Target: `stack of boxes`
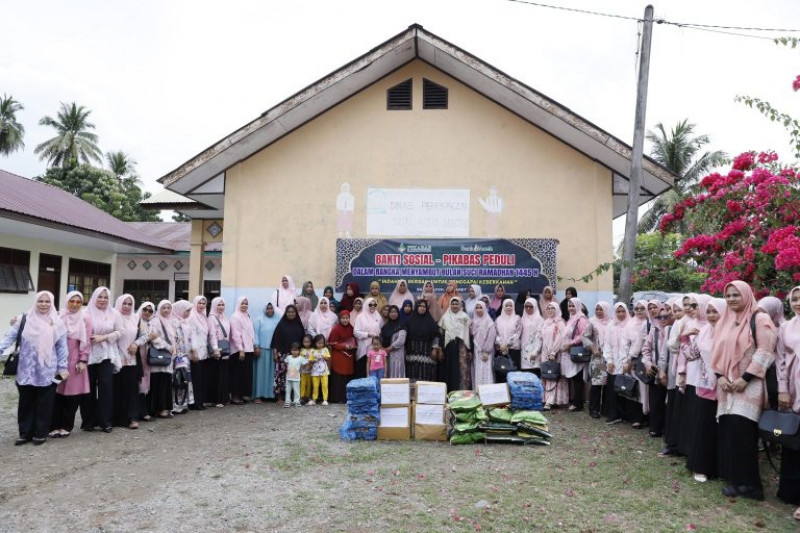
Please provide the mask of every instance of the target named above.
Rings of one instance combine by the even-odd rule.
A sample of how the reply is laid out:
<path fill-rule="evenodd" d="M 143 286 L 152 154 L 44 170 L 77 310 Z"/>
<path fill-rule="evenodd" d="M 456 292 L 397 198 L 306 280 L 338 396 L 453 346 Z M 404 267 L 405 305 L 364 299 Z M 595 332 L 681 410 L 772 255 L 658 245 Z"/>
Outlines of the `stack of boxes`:
<path fill-rule="evenodd" d="M 447 387 L 445 383 L 435 382 L 417 381 L 415 389 L 415 401 L 412 405 L 412 409 L 414 424 L 414 440 L 447 441 L 447 427 L 445 423 L 445 406 L 447 398 Z"/>
<path fill-rule="evenodd" d="M 381 379 L 380 388 L 380 422 L 377 432 L 377 440 L 410 440 L 412 436 L 412 415 L 410 389 L 410 383 L 408 378 Z"/>

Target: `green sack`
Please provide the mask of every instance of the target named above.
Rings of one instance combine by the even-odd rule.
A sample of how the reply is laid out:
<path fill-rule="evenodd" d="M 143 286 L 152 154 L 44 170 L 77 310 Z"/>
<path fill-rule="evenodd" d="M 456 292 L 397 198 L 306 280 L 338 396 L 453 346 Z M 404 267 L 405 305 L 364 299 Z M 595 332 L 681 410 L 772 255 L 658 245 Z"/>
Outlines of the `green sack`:
<path fill-rule="evenodd" d="M 512 417 L 511 423 L 526 423 L 530 425 L 548 425 L 548 420 L 539 411 L 525 410 L 523 411 L 515 411 Z"/>
<path fill-rule="evenodd" d="M 483 409 L 476 409 L 478 410 L 467 411 L 453 412 L 453 416 L 457 422 L 470 422 L 470 423 L 487 421 L 488 419 Z"/>
<path fill-rule="evenodd" d="M 480 398 L 474 391 L 468 390 L 462 391 L 452 391 L 448 396 L 448 407 L 451 411 L 455 412 L 470 411 L 482 408 L 482 404 Z"/>
<path fill-rule="evenodd" d="M 510 409 L 506 408 L 493 408 L 488 411 L 488 416 L 491 421 L 501 423 L 510 424 L 514 413 Z"/>
<path fill-rule="evenodd" d="M 453 434 L 450 438 L 450 444 L 472 444 L 484 440 L 484 434 L 480 432 L 472 432 L 474 433 L 457 434 Z"/>
<path fill-rule="evenodd" d="M 473 432 L 478 430 L 480 424 L 477 422 L 456 422 L 452 427 L 452 431 L 456 433 L 466 433 Z"/>

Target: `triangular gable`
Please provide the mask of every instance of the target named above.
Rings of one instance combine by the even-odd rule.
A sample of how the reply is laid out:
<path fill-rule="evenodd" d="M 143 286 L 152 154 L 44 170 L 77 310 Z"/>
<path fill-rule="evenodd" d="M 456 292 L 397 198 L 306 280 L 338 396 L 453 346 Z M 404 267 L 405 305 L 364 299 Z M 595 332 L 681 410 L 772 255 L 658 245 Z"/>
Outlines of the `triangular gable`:
<path fill-rule="evenodd" d="M 227 169 L 256 153 L 407 63 L 416 59 L 424 61 L 613 171 L 616 179 L 628 180 L 632 147 L 561 105 L 472 55 L 414 24 L 396 36 L 280 103 L 158 180 L 169 189 L 218 209 L 214 216 L 221 216 L 224 193 L 210 194 L 206 191 L 210 182 L 218 183 L 219 177 Z M 646 156 L 643 161 L 643 180 L 640 203 L 650 200 L 672 187 L 675 176 L 667 169 Z M 614 187 L 614 217 L 624 214 L 627 196 Z"/>

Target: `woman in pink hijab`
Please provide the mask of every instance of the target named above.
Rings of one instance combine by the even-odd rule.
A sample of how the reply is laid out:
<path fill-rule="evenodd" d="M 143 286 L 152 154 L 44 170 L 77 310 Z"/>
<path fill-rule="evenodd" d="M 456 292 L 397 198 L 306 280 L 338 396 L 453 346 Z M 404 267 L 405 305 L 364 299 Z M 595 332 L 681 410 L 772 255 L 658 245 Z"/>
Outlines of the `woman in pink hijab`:
<path fill-rule="evenodd" d="M 727 306 L 714 329 L 711 363 L 711 369 L 717 376 L 717 409 L 720 477 L 727 481 L 722 491 L 726 497 L 740 497 L 763 500 L 763 492 L 758 463 L 758 421 L 762 411 L 766 395 L 764 380 L 767 368 L 773 363 L 777 336 L 775 326 L 768 315 L 756 312 L 757 305 L 751 289 L 744 281 L 734 281 L 725 285 L 724 294 Z M 751 321 L 755 315 L 755 336 L 751 330 Z"/>
<path fill-rule="evenodd" d="M 311 300 L 304 296 L 298 296 L 296 299 L 296 304 L 295 304 L 299 317 L 304 328 L 308 329 L 309 324 L 309 320 L 311 316 L 312 312 L 312 305 Z"/>
<path fill-rule="evenodd" d="M 210 343 L 209 324 L 206 310 L 207 306 L 207 299 L 203 295 L 198 295 L 193 299 L 191 313 L 186 325 L 191 331 L 191 341 L 196 355 L 190 362 L 193 397 L 193 403 L 188 406 L 190 410 L 205 410 L 204 404 L 207 400 L 206 388 L 209 365 L 209 348 Z"/>
<path fill-rule="evenodd" d="M 123 333 L 123 327 L 120 315 L 111 305 L 111 293 L 107 287 L 98 287 L 93 293 L 87 306 L 86 317 L 89 323 L 91 347 L 88 362 L 90 388 L 89 407 L 87 411 L 87 419 L 83 420 L 81 428 L 89 432 L 99 426 L 105 433 L 112 432 L 113 373 L 121 367 L 121 361 L 117 343 Z"/>
<path fill-rule="evenodd" d="M 622 416 L 625 404 L 625 400 L 616 393 L 615 384 L 618 376 L 623 374 L 627 355 L 624 347 L 625 329 L 631 318 L 626 303 L 618 302 L 614 304 L 614 315 L 612 324 L 608 327 L 603 352 L 608 374 L 605 399 L 606 407 L 606 425 L 612 425 L 622 422 Z"/>
<path fill-rule="evenodd" d="M 382 319 L 380 314 L 377 309 L 378 303 L 374 298 L 368 297 L 365 301 L 366 310 L 359 315 L 354 326 L 354 335 L 358 344 L 356 352 L 356 363 L 355 365 L 357 377 L 365 377 L 368 375 L 367 370 L 367 361 L 366 354 L 372 342 L 372 337 L 380 336 L 382 325 Z"/>
<path fill-rule="evenodd" d="M 562 341 L 565 330 L 565 324 L 561 316 L 559 306 L 556 302 L 550 302 L 545 309 L 545 318 L 541 330 L 541 345 L 538 349 L 541 362 L 550 361 L 557 361 L 561 365 L 564 354 L 562 348 Z M 569 385 L 562 372 L 558 380 L 542 380 L 544 391 L 545 410 L 550 410 L 552 406 L 566 405 L 569 401 Z"/>
<path fill-rule="evenodd" d="M 570 412 L 582 411 L 584 406 L 584 395 L 585 389 L 584 370 L 586 365 L 582 363 L 574 363 L 571 359 L 569 352 L 572 346 L 583 346 L 583 333 L 588 323 L 588 318 L 582 313 L 582 303 L 579 298 L 573 297 L 568 302 L 567 306 L 569 318 L 565 326 L 563 341 L 563 350 L 567 355 L 562 360 L 562 375 L 567 378 L 572 386 L 572 402 L 568 409 Z"/>
<path fill-rule="evenodd" d="M 243 405 L 244 399 L 252 397 L 254 347 L 255 331 L 248 312 L 249 302 L 246 297 L 239 297 L 236 301 L 235 311 L 230 319 L 231 357 L 230 371 L 231 383 L 231 403 L 235 405 Z"/>
<path fill-rule="evenodd" d="M 494 295 L 490 302 L 489 307 L 496 311 L 498 317 L 500 313 L 500 308 L 503 304 L 506 298 L 505 291 L 503 285 L 499 283 L 495 286 Z"/>
<path fill-rule="evenodd" d="M 22 445 L 32 441 L 37 445 L 45 443 L 50 430 L 52 410 L 55 388 L 53 384 L 57 377 L 61 379 L 68 379 L 68 355 L 66 327 L 56 312 L 53 294 L 47 291 L 41 291 L 35 295 L 33 305 L 26 315 L 19 317 L 0 343 L 0 354 L 15 343 L 20 336 L 20 347 L 16 383 L 19 395 L 18 414 L 19 438 L 15 441 L 15 445 Z"/>
<path fill-rule="evenodd" d="M 81 291 L 71 291 L 66 296 L 64 305 L 59 315 L 66 327 L 68 355 L 68 367 L 69 377 L 61 382 L 56 388 L 55 401 L 53 409 L 52 431 L 48 435 L 52 438 L 64 438 L 69 436 L 74 427 L 75 415 L 80 403 L 86 401 L 90 389 L 87 370 L 89 347 L 90 349 L 88 327 L 82 311 L 83 297 Z"/>
<path fill-rule="evenodd" d="M 647 302 L 642 299 L 634 303 L 634 316 L 627 321 L 622 338 L 622 352 L 624 359 L 623 372 L 633 376 L 633 359 L 640 357 L 644 342 L 652 325 L 648 322 Z M 635 430 L 643 427 L 645 415 L 649 412 L 649 393 L 647 385 L 639 380 L 638 387 L 638 401 L 619 398 L 628 419 Z"/>
<path fill-rule="evenodd" d="M 605 360 L 603 356 L 603 348 L 606 342 L 607 332 L 611 324 L 611 307 L 606 301 L 599 301 L 595 308 L 595 316 L 590 319 L 583 332 L 583 345 L 592 352 L 592 358 L 589 364 L 590 392 L 589 399 L 589 411 L 591 417 L 596 419 L 600 418 L 602 400 L 604 389 L 607 383 L 607 370 Z"/>
<path fill-rule="evenodd" d="M 527 298 L 524 303 L 523 308 L 523 313 L 521 319 L 521 360 L 520 369 L 531 371 L 538 374 L 540 371 L 540 361 L 534 347 L 536 338 L 539 334 L 544 321 L 539 311 L 539 306 L 537 301 L 533 298 Z"/>
<path fill-rule="evenodd" d="M 289 275 L 284 275 L 281 279 L 279 287 L 273 295 L 271 300 L 278 314 L 283 315 L 285 308 L 289 305 L 294 305 L 297 291 L 294 283 L 292 279 Z"/>
<path fill-rule="evenodd" d="M 800 286 L 792 289 L 788 296 L 789 303 L 794 315 L 790 320 L 781 324 L 778 336 L 777 347 L 777 355 L 778 407 L 782 410 L 789 410 L 800 415 L 800 354 L 800 307 Z M 800 506 L 800 451 L 784 447 L 781 452 L 781 466 L 779 484 L 777 495 L 783 502 L 796 506 Z M 800 521 L 800 507 L 793 512 L 794 519 Z"/>
<path fill-rule="evenodd" d="M 515 312 L 514 301 L 509 298 L 504 301 L 502 305 L 501 310 L 495 321 L 495 326 L 497 331 L 496 346 L 497 354 L 510 358 L 516 369 L 519 369 L 521 364 L 521 344 L 522 326 L 521 319 Z M 501 376 L 496 376 L 496 379 L 500 380 Z M 504 375 L 502 382 L 506 381 Z"/>
<path fill-rule="evenodd" d="M 394 305 L 398 307 L 398 309 L 402 309 L 405 300 L 411 300 L 413 305 L 415 302 L 415 298 L 409 289 L 406 280 L 400 279 L 388 300 L 388 305 Z"/>
<path fill-rule="evenodd" d="M 119 313 L 122 327 L 120 337 L 117 342 L 121 363 L 120 371 L 114 375 L 114 404 L 113 421 L 116 426 L 138 429 L 139 411 L 138 386 L 142 367 L 138 357 L 139 347 L 136 342 L 139 331 L 139 320 L 135 310 L 135 302 L 133 296 L 129 294 L 124 294 L 116 299 L 115 310 Z"/>

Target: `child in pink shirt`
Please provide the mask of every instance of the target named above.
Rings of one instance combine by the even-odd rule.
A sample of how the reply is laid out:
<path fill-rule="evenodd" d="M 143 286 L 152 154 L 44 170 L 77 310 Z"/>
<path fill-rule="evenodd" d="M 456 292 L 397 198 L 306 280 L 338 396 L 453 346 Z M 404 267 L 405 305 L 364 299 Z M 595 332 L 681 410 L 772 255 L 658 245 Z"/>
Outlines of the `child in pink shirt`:
<path fill-rule="evenodd" d="M 375 336 L 372 337 L 371 348 L 367 351 L 368 363 L 368 368 L 369 376 L 376 377 L 379 381 L 383 379 L 384 375 L 384 369 L 387 356 L 387 352 L 383 349 L 380 337 Z"/>

